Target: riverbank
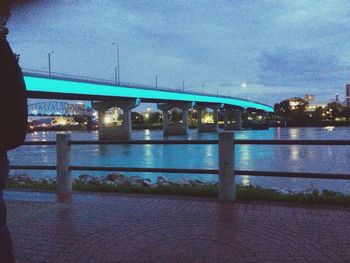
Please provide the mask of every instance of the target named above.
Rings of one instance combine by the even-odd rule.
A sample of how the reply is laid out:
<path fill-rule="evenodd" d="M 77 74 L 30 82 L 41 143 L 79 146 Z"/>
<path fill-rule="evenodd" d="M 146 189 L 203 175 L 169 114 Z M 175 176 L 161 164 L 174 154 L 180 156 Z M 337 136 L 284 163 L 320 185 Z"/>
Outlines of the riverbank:
<path fill-rule="evenodd" d="M 95 177 L 84 174 L 73 180 L 73 191 L 111 193 L 130 193 L 141 194 L 164 195 L 218 198 L 218 185 L 214 182 L 202 182 L 198 180 L 191 180 L 171 181 L 163 177 L 159 176 L 156 182 L 152 183 L 149 179 L 145 179 L 138 176 L 127 177 L 121 174 L 114 173 L 103 177 Z M 252 185 L 247 185 L 237 184 L 237 200 L 264 201 L 271 201 L 295 203 L 306 204 L 323 204 L 350 205 L 350 195 L 327 190 L 320 191 L 315 188 L 310 188 L 304 191 L 298 192 L 283 192 L 276 189 L 268 188 Z M 10 177 L 8 184 L 8 188 L 13 189 L 30 189 L 55 191 L 56 185 L 56 179 L 47 178 L 39 179 L 35 179 L 25 174 L 22 174 Z"/>
<path fill-rule="evenodd" d="M 256 128 L 258 125 L 246 124 L 242 123 L 242 129 L 245 130 L 270 129 L 268 128 L 299 128 L 316 127 L 320 128 L 321 127 L 350 127 L 350 122 L 329 121 L 327 122 L 304 123 L 290 122 L 284 125 L 280 124 L 274 124 L 266 125 L 262 124 L 261 127 Z M 95 131 L 99 129 L 95 127 L 92 129 L 88 129 L 83 126 L 49 126 L 43 127 L 41 126 L 39 127 L 32 128 L 28 130 L 28 133 L 34 132 L 63 131 L 82 131 L 80 132 L 89 131 Z M 161 125 L 133 125 L 131 129 L 136 131 L 149 130 L 156 130 L 161 131 L 164 127 Z M 194 130 L 197 129 L 197 125 L 188 125 L 188 129 Z M 224 129 L 224 124 L 219 122 L 218 127 L 220 129 Z"/>

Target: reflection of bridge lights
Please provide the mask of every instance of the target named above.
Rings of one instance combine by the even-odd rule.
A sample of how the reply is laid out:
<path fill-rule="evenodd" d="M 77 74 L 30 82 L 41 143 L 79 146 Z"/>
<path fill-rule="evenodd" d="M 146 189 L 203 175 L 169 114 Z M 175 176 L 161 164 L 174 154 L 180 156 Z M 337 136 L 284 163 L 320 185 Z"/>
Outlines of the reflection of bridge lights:
<path fill-rule="evenodd" d="M 335 126 L 327 126 L 323 128 L 327 131 L 333 131 L 335 128 Z"/>
<path fill-rule="evenodd" d="M 288 134 L 289 132 L 289 136 L 292 138 L 290 139 L 299 139 L 299 130 L 297 129 L 289 129 Z"/>
<path fill-rule="evenodd" d="M 290 150 L 290 155 L 292 160 L 298 161 L 300 157 L 299 154 L 300 150 L 299 146 L 295 145 L 291 145 Z"/>
<path fill-rule="evenodd" d="M 242 185 L 245 186 L 249 186 L 250 184 L 250 176 L 244 175 L 242 177 Z"/>

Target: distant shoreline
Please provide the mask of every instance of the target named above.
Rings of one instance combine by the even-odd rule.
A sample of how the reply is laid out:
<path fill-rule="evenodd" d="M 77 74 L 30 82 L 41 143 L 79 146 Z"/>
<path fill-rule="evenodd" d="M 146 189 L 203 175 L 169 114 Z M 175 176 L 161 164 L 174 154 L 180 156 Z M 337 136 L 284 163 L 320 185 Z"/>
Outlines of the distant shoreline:
<path fill-rule="evenodd" d="M 269 128 L 301 128 L 324 127 L 348 127 L 350 126 L 350 122 L 323 122 L 321 123 L 313 123 L 305 125 L 301 124 L 293 123 L 288 124 L 285 126 L 274 125 L 270 125 Z M 28 133 L 32 132 L 36 132 L 59 131 L 87 131 L 86 127 L 80 127 L 82 126 L 76 127 L 72 126 L 68 127 L 67 126 L 61 127 L 52 126 L 54 127 L 39 127 L 35 128 L 32 130 L 28 131 Z M 132 127 L 132 130 L 161 130 L 163 129 L 162 125 L 148 125 L 142 126 L 138 125 Z M 242 130 L 250 130 L 252 126 L 247 126 L 243 125 Z M 192 129 L 197 129 L 197 126 L 190 126 L 187 128 Z M 219 128 L 223 128 L 223 125 L 219 125 Z M 90 130 L 90 131 L 97 130 L 99 129 L 92 129 L 94 130 Z"/>

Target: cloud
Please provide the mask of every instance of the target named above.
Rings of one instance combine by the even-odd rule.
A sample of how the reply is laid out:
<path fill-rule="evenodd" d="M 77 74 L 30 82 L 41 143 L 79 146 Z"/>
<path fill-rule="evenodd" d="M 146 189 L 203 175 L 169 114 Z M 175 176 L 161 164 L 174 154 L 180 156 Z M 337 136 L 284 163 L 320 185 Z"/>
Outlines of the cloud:
<path fill-rule="evenodd" d="M 259 65 L 258 83 L 265 85 L 275 85 L 293 86 L 318 85 L 322 84 L 327 85 L 336 83 L 343 79 L 347 73 L 348 68 L 340 64 L 338 55 L 327 52 L 317 49 L 301 49 L 280 48 L 270 51 L 263 51 L 258 61 Z"/>

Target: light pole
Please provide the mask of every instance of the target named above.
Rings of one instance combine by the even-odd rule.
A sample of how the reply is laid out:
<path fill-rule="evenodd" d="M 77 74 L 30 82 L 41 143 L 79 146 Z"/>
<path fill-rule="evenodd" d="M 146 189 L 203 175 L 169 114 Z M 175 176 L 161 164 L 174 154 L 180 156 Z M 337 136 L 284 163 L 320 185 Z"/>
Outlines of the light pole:
<path fill-rule="evenodd" d="M 247 86 L 245 82 L 244 84 L 243 82 L 242 87 L 244 90 L 245 95 L 245 99 L 247 99 L 247 92 L 246 88 Z"/>
<path fill-rule="evenodd" d="M 202 94 L 204 94 L 204 84 L 202 84 Z"/>
<path fill-rule="evenodd" d="M 55 53 L 53 52 L 55 51 L 52 51 L 48 53 L 48 59 L 49 73 L 49 77 L 51 74 L 51 54 Z"/>
<path fill-rule="evenodd" d="M 115 65 L 114 69 L 115 77 L 115 84 L 118 85 L 118 79 L 117 72 L 117 68 Z"/>
<path fill-rule="evenodd" d="M 182 89 L 184 93 L 185 90 L 185 80 L 183 80 L 182 83 Z"/>
<path fill-rule="evenodd" d="M 119 45 L 113 42 L 112 41 L 112 45 L 115 45 L 117 48 L 117 67 L 115 69 L 115 74 L 117 79 L 116 81 L 119 86 L 120 82 L 120 67 L 119 52 Z"/>
<path fill-rule="evenodd" d="M 160 75 L 156 74 L 155 77 L 155 85 L 157 89 L 158 87 L 158 76 Z"/>

